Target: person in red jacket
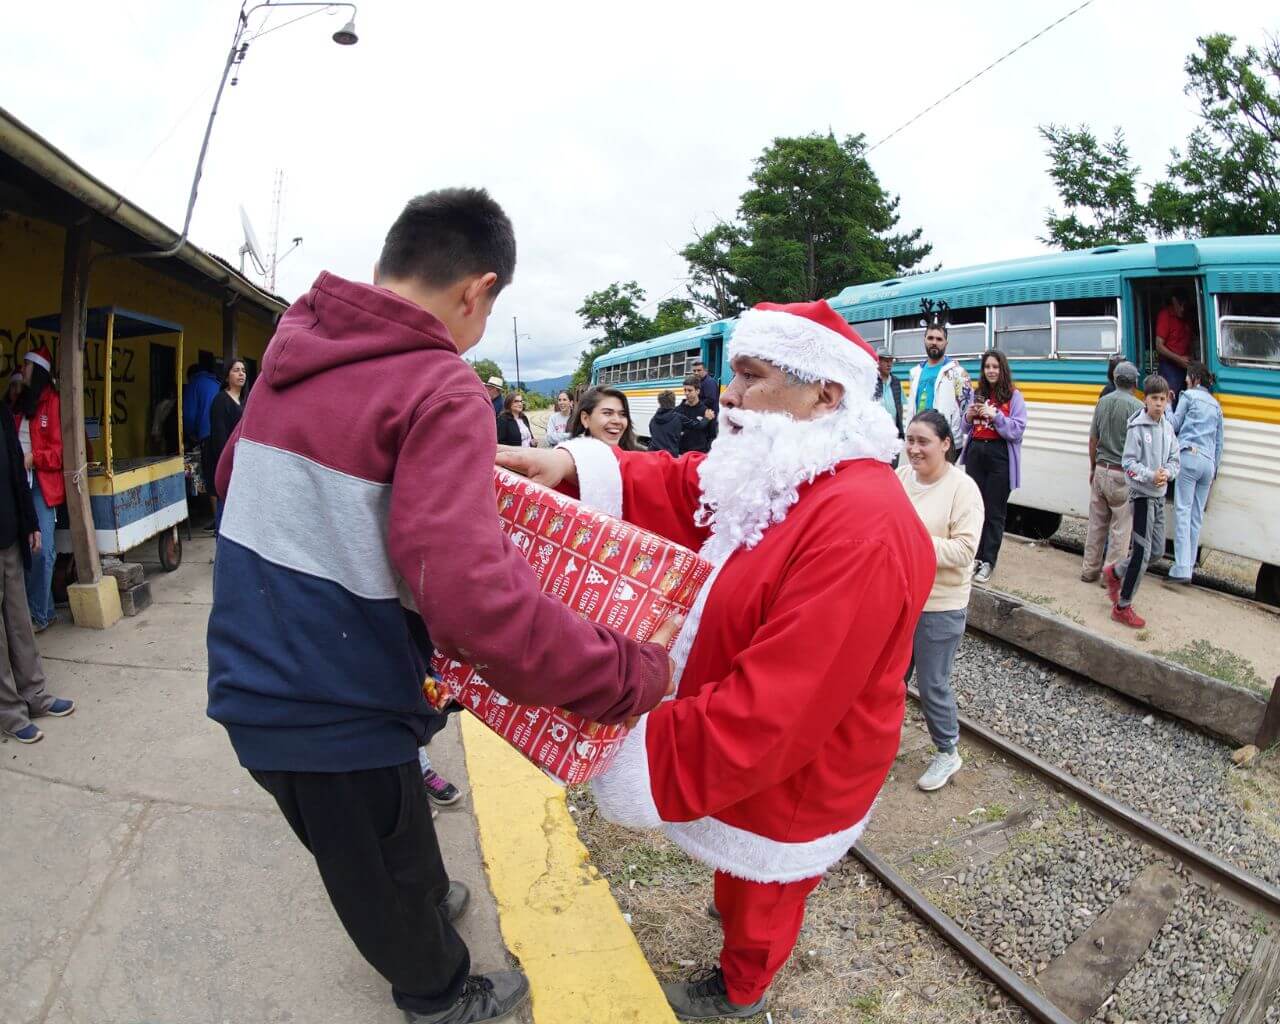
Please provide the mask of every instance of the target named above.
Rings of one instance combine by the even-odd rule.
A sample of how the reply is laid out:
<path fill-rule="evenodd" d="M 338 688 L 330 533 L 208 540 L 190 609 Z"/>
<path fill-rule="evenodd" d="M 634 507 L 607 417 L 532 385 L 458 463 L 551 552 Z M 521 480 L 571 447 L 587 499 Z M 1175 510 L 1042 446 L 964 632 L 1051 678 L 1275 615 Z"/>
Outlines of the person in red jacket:
<path fill-rule="evenodd" d="M 872 397 L 877 355 L 825 301 L 784 305 L 764 304 L 741 315 L 728 346 L 734 378 L 721 398 L 721 430 L 709 454 L 627 453 L 587 438 L 571 440 L 554 452 L 500 451 L 498 462 L 550 486 L 564 485 L 588 504 L 698 551 L 717 568 L 694 605 L 672 652 L 679 672 L 677 695 L 645 716 L 593 790 L 602 815 L 625 826 L 659 828 L 688 854 L 715 869 L 715 903 L 725 935 L 718 965 L 686 981 L 662 986 L 677 1017 L 688 1020 L 750 1017 L 764 1011 L 766 990 L 795 945 L 808 895 L 858 838 L 898 751 L 913 634 L 936 573 L 933 544 L 889 465 L 900 447 L 895 423 Z"/>
<path fill-rule="evenodd" d="M 41 548 L 33 554 L 26 578 L 28 602 L 34 630 L 39 634 L 56 620 L 52 591 L 53 568 L 56 559 L 55 538 L 56 508 L 65 502 L 65 484 L 63 476 L 63 453 L 60 417 L 60 398 L 52 380 L 52 357 L 47 347 L 42 346 L 25 354 L 23 372 L 26 388 L 19 405 L 17 423 L 20 444 L 23 451 L 41 537 Z"/>
<path fill-rule="evenodd" d="M 661 629 L 652 643 L 637 642 L 581 617 L 541 589 L 529 563 L 500 528 L 494 492 L 495 421 L 483 385 L 461 356 L 480 342 L 497 294 L 513 279 L 516 252 L 513 228 L 505 213 L 483 189 L 445 189 L 411 199 L 388 233 L 370 285 L 324 273 L 285 313 L 268 347 L 255 389 L 220 458 L 214 485 L 225 505 L 216 550 L 208 634 L 209 716 L 224 725 L 241 763 L 271 796 L 315 861 L 335 910 L 360 952 L 391 984 L 393 1000 L 417 1024 L 471 1024 L 504 1018 L 527 998 L 527 981 L 515 970 L 472 975 L 467 947 L 451 924 L 466 907 L 466 887 L 450 882 L 430 817 L 417 751 L 440 720 L 422 695 L 431 645 L 451 658 L 480 665 L 496 690 L 521 703 L 566 707 L 597 723 L 623 722 L 653 707 L 669 690 L 671 669 Z"/>

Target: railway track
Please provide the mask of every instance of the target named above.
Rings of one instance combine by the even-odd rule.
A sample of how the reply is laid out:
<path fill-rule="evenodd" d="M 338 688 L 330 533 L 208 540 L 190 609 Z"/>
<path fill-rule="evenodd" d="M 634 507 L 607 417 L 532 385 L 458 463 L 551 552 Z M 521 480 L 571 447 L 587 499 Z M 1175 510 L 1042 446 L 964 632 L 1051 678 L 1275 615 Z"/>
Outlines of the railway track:
<path fill-rule="evenodd" d="M 970 744 L 998 756 L 1153 853 L 1169 859 L 1181 876 L 1211 893 L 1220 894 L 1265 924 L 1268 934 L 1256 943 L 1254 961 L 1236 986 L 1231 1001 L 1215 1016 L 1189 1019 L 1213 1019 L 1226 1024 L 1264 1024 L 1280 1017 L 1271 1000 L 1280 983 L 1280 888 L 1155 821 L 1148 816 L 977 721 L 961 715 L 961 731 Z M 1047 1024 L 1085 1021 L 1110 1002 L 1110 995 L 1152 942 L 1175 902 L 1183 897 L 1182 883 L 1156 864 L 1151 877 L 1164 881 L 1164 893 L 1134 900 L 1111 915 L 1116 922 L 1128 916 L 1140 919 L 1133 930 L 1141 934 L 1125 965 L 1125 951 L 1103 953 L 1107 931 L 1099 915 L 1100 936 L 1089 939 L 1099 952 L 1072 944 L 1060 958 L 1032 980 L 1013 968 L 1002 955 L 969 931 L 886 857 L 876 853 L 864 838 L 851 854 L 940 936 L 1034 1020 Z M 1070 977 L 1091 954 L 1099 963 L 1097 973 L 1106 978 L 1103 999 L 1070 988 Z M 1130 895 L 1127 891 L 1117 899 L 1117 906 Z M 1124 947 L 1124 928 L 1120 925 L 1118 933 Z M 1169 1016 L 1170 1021 L 1189 1018 Z"/>

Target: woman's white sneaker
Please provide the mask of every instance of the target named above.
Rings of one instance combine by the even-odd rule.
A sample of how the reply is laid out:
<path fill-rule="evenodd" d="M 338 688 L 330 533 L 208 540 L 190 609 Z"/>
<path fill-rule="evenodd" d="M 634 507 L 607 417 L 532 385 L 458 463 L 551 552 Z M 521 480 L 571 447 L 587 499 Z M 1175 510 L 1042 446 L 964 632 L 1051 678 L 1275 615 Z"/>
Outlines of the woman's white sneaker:
<path fill-rule="evenodd" d="M 925 773 L 917 781 L 917 787 L 924 791 L 934 791 L 942 788 L 961 767 L 963 762 L 957 751 L 936 753 Z"/>

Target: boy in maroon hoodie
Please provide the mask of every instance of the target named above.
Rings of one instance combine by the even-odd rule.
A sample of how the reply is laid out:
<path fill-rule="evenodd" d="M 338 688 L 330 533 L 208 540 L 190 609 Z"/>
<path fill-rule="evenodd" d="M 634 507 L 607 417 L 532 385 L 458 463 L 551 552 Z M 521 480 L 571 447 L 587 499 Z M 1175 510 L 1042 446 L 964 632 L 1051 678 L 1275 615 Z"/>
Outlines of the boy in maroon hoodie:
<path fill-rule="evenodd" d="M 446 655 L 481 665 L 493 686 L 521 703 L 560 705 L 599 722 L 614 723 L 649 710 L 669 691 L 670 662 L 659 643 L 639 644 L 583 619 L 541 592 L 529 566 L 500 530 L 494 499 L 495 425 L 485 388 L 460 355 L 479 342 L 496 296 L 513 276 L 516 246 L 510 221 L 484 190 L 447 189 L 410 201 L 388 233 L 371 286 L 325 274 L 283 315 L 248 404 L 219 464 L 215 488 L 226 502 L 214 568 L 214 600 L 208 628 L 209 715 L 226 727 L 241 763 L 276 800 L 296 835 L 313 854 L 335 909 L 359 951 L 391 983 L 394 1002 L 422 1024 L 470 1024 L 503 1018 L 527 998 L 527 982 L 518 970 L 470 977 L 468 951 L 450 923 L 466 905 L 466 888 L 448 882 L 418 769 L 417 749 L 434 721 L 421 693 L 429 652 L 421 627 Z"/>

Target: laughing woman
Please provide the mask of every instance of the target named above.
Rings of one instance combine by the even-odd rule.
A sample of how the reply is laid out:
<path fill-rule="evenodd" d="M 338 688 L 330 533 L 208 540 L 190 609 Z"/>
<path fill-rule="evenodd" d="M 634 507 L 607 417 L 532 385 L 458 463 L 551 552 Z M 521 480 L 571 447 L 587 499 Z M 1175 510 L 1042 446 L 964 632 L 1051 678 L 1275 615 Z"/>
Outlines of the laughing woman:
<path fill-rule="evenodd" d="M 987 582 L 993 573 L 1004 535 L 1010 493 L 1020 485 L 1021 443 L 1027 420 L 1026 406 L 1020 391 L 1014 387 L 1006 354 L 997 350 L 990 350 L 983 355 L 980 379 L 963 421 L 963 428 L 968 437 L 961 460 L 980 491 L 986 511 L 973 569 L 976 582 Z"/>
<path fill-rule="evenodd" d="M 617 389 L 596 387 L 590 389 L 582 395 L 574 411 L 571 438 L 590 436 L 607 444 L 628 451 L 639 450 L 633 430 L 628 402 L 624 393 Z"/>
<path fill-rule="evenodd" d="M 924 791 L 940 789 L 963 764 L 958 753 L 958 711 L 951 681 L 952 664 L 965 630 L 972 564 L 983 524 L 983 497 L 974 481 L 948 459 L 954 443 L 948 420 L 935 410 L 926 410 L 913 418 L 905 431 L 907 463 L 896 470 L 909 498 L 933 540 L 937 566 L 934 584 L 914 634 L 912 667 L 908 671 L 908 679 L 914 671 L 928 728 L 937 752 L 917 784 Z"/>

